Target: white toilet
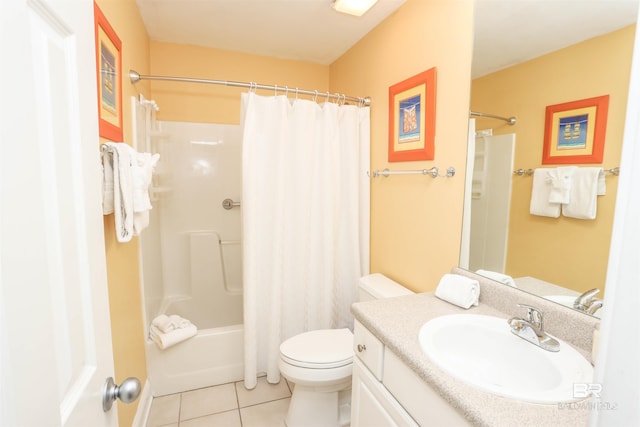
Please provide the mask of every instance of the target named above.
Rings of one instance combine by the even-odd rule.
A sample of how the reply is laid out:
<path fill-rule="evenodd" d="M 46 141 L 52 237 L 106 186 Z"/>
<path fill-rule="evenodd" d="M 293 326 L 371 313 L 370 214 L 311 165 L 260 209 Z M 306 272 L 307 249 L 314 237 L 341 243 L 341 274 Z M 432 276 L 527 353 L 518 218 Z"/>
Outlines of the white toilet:
<path fill-rule="evenodd" d="M 289 381 L 295 384 L 285 422 L 288 427 L 312 426 L 325 427 L 335 427 L 348 425 L 350 421 L 350 395 L 353 355 L 353 333 L 348 329 L 339 329 L 317 330 L 303 333 L 290 338 L 281 344 L 279 366 L 281 374 Z M 377 273 L 360 278 L 358 282 L 359 302 L 411 294 L 412 292 L 381 274 Z"/>

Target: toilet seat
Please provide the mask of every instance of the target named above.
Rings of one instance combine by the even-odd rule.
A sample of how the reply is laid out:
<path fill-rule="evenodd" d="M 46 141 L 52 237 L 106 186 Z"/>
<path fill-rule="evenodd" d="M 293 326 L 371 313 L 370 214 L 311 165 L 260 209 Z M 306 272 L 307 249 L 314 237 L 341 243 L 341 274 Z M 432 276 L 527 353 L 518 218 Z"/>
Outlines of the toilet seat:
<path fill-rule="evenodd" d="M 345 328 L 343 329 L 331 329 L 310 331 L 297 335 L 286 340 L 280 345 L 280 354 L 283 361 L 291 365 L 304 368 L 315 369 L 327 369 L 336 368 L 352 364 L 353 358 L 353 335 L 349 329 Z"/>

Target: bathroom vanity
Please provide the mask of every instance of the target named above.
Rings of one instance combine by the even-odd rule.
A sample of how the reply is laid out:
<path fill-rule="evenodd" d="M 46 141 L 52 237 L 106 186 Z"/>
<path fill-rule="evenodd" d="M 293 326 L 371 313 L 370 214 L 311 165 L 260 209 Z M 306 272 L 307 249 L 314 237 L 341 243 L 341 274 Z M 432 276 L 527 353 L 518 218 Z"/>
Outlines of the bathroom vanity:
<path fill-rule="evenodd" d="M 351 426 L 470 426 L 499 426 L 504 425 L 537 426 L 541 425 L 570 426 L 588 425 L 589 400 L 577 404 L 538 404 L 502 397 L 476 388 L 445 373 L 426 357 L 419 345 L 418 337 L 421 326 L 431 319 L 448 314 L 472 314 L 489 315 L 506 319 L 523 314 L 516 304 L 526 304 L 535 306 L 545 313 L 546 331 L 569 344 L 591 362 L 593 332 L 599 321 L 594 318 L 459 269 L 453 269 L 456 274 L 470 275 L 479 280 L 481 287 L 479 306 L 466 310 L 438 299 L 431 293 L 426 293 L 354 304 L 352 310 L 356 320 L 354 331 L 354 352 Z"/>
<path fill-rule="evenodd" d="M 471 425 L 427 384 L 410 369 L 406 364 L 360 323 L 356 320 L 354 330 L 354 351 L 357 356 L 353 362 L 352 404 L 351 426 L 441 426 L 445 425 L 466 426 Z"/>

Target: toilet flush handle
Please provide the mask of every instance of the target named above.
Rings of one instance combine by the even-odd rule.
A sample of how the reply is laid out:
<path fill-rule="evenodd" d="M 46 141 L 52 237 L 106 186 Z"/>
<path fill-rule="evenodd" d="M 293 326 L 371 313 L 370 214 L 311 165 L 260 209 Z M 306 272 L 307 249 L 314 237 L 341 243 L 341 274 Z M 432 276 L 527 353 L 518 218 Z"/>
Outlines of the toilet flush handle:
<path fill-rule="evenodd" d="M 358 352 L 362 353 L 362 352 L 366 350 L 366 345 L 362 344 L 358 344 L 357 347 Z"/>

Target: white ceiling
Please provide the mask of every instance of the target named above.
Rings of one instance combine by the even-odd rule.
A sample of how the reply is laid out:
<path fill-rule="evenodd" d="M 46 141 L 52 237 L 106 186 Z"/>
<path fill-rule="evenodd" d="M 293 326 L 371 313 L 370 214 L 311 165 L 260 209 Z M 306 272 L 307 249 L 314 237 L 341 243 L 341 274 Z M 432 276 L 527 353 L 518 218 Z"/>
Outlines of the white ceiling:
<path fill-rule="evenodd" d="M 596 36 L 608 33 L 636 22 L 638 6 L 638 0 L 476 0 L 474 38 L 474 51 L 472 77 L 478 77 L 525 61 Z"/>
<path fill-rule="evenodd" d="M 150 38 L 155 40 L 223 49 L 280 58 L 301 60 L 328 65 L 337 59 L 365 35 L 398 8 L 406 0 L 380 0 L 361 18 L 336 12 L 332 7 L 332 0 L 136 0 Z"/>
<path fill-rule="evenodd" d="M 405 0 L 381 0 L 361 18 L 337 13 L 331 7 L 332 0 L 136 0 L 149 35 L 154 40 L 216 48 L 281 58 L 307 61 L 326 65 L 337 59 L 372 29 L 402 5 Z M 472 77 L 478 77 L 578 42 L 631 24 L 636 21 L 638 0 L 476 0 L 476 13 L 474 33 L 474 55 Z"/>

